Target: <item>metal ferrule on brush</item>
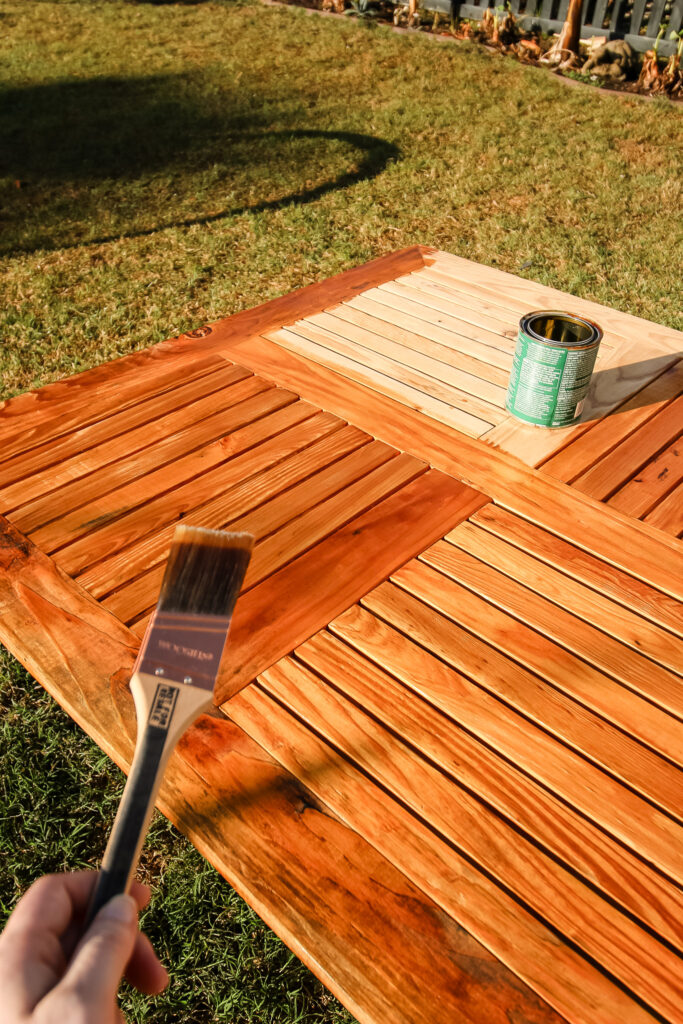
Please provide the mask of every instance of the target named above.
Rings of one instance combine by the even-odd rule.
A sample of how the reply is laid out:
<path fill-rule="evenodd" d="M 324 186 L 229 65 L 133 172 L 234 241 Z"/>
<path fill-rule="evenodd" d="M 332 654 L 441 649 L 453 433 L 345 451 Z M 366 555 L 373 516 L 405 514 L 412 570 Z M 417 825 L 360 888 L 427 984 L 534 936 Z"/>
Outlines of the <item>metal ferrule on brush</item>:
<path fill-rule="evenodd" d="M 175 683 L 197 686 L 213 691 L 232 616 L 200 615 L 157 610 L 153 615 L 142 643 L 136 670 Z"/>

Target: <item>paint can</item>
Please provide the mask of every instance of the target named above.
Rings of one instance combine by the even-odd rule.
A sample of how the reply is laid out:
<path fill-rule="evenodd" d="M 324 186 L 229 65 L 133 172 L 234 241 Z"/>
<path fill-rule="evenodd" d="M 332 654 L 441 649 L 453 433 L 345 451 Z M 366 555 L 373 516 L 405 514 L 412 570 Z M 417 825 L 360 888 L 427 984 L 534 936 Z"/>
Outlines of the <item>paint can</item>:
<path fill-rule="evenodd" d="M 521 317 L 518 338 L 506 399 L 506 408 L 513 416 L 530 424 L 547 427 L 565 427 L 577 421 L 583 409 L 602 335 L 601 329 L 594 323 L 582 317 L 560 311 L 535 311 Z"/>

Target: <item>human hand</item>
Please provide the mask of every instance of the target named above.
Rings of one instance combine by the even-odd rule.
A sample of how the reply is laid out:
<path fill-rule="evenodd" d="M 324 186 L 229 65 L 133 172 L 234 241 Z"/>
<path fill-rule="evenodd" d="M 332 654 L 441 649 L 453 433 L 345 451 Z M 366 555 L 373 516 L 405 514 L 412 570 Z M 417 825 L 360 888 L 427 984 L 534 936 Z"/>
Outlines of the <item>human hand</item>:
<path fill-rule="evenodd" d="M 35 882 L 17 904 L 0 936 L 0 1024 L 126 1024 L 117 1002 L 117 991 L 123 974 L 132 985 L 145 994 L 157 994 L 167 986 L 168 976 L 146 936 L 137 930 L 137 913 L 150 901 L 149 887 L 133 882 L 131 894 L 115 897 L 98 912 L 85 935 L 81 936 L 84 920 L 97 875 L 94 871 L 46 876 Z"/>

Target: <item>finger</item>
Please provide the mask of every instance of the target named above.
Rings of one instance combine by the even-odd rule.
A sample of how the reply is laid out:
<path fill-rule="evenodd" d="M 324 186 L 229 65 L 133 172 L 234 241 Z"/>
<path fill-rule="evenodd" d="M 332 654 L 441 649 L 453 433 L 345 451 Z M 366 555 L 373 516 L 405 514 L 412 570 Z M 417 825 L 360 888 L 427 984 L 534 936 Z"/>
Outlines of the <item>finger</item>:
<path fill-rule="evenodd" d="M 139 991 L 147 995 L 156 995 L 165 989 L 169 980 L 168 973 L 161 963 L 150 941 L 146 935 L 139 933 L 131 958 L 126 968 L 125 973 L 126 980 Z"/>
<path fill-rule="evenodd" d="M 151 890 L 149 886 L 134 880 L 131 885 L 130 894 L 133 896 L 137 903 L 139 911 L 143 910 L 149 904 L 151 897 Z"/>
<path fill-rule="evenodd" d="M 98 913 L 78 947 L 59 987 L 65 993 L 75 994 L 79 1003 L 89 1010 L 93 1020 L 98 1019 L 98 1008 L 109 1005 L 114 1001 L 124 970 L 132 955 L 138 934 L 137 925 L 137 906 L 134 898 L 125 893 L 111 899 Z"/>

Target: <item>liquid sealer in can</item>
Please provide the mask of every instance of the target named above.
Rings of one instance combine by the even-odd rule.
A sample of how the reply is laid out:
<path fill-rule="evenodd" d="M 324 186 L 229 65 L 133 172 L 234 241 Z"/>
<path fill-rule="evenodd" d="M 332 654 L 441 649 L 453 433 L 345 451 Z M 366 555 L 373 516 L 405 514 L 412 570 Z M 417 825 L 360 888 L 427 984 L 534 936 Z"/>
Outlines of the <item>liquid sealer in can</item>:
<path fill-rule="evenodd" d="M 535 425 L 549 427 L 563 427 L 572 424 L 580 417 L 588 390 L 602 335 L 601 329 L 591 321 L 569 313 L 554 311 L 536 311 L 522 316 L 506 400 L 506 408 L 516 418 Z"/>

